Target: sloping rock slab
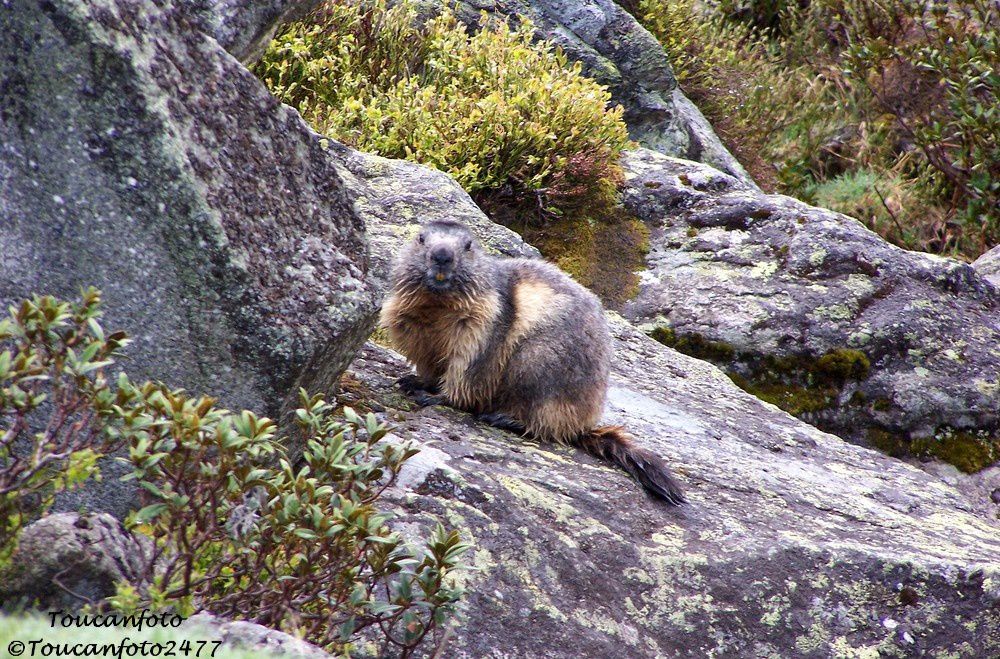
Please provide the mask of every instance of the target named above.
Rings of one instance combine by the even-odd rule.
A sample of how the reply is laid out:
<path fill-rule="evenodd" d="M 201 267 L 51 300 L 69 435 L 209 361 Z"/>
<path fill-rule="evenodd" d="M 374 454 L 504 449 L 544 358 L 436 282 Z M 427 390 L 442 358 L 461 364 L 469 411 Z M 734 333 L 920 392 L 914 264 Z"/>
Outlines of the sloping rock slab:
<path fill-rule="evenodd" d="M 74 298 L 82 286 L 95 285 L 105 291 L 106 326 L 127 331 L 134 338 L 127 367 L 134 379 L 155 378 L 193 391 L 219 396 L 225 405 L 277 414 L 287 393 L 299 385 L 315 390 L 330 389 L 372 327 L 376 303 L 366 274 L 367 258 L 362 222 L 320 140 L 291 109 L 281 106 L 243 66 L 189 21 L 188 6 L 169 2 L 139 3 L 123 0 L 13 0 L 4 4 L 0 46 L 0 299 L 4 306 L 36 292 Z M 122 512 L 127 505 L 110 495 L 90 508 Z M 103 483 L 115 489 L 115 464 Z"/>
<path fill-rule="evenodd" d="M 1000 245 L 988 251 L 971 264 L 982 276 L 996 286 L 1000 287 Z"/>
<path fill-rule="evenodd" d="M 369 343 L 344 378 L 343 402 L 370 406 L 396 426 L 394 437 L 423 447 L 390 495 L 397 503 L 399 529 L 413 534 L 439 517 L 460 528 L 474 546 L 468 558 L 477 569 L 467 575 L 468 617 L 447 649 L 448 656 L 590 657 L 931 656 L 987 657 L 1000 655 L 1000 525 L 975 516 L 960 494 L 926 473 L 813 428 L 739 390 L 715 367 L 668 350 L 620 320 L 614 322 L 617 360 L 605 421 L 625 424 L 641 442 L 665 456 L 687 488 L 690 504 L 674 509 L 649 498 L 635 482 L 578 451 L 530 441 L 478 424 L 468 415 L 443 407 L 414 409 L 393 385 L 408 370 L 399 355 Z"/>
<path fill-rule="evenodd" d="M 893 247 L 851 218 L 786 197 L 764 195 L 711 168 L 640 149 L 623 157 L 626 173 L 625 206 L 652 227 L 651 246 L 638 296 L 625 307 L 624 315 L 645 330 L 725 367 L 754 390 L 830 431 L 894 451 L 917 448 L 917 452 L 939 456 L 969 471 L 1000 458 L 1000 312 L 999 291 L 964 263 Z"/>

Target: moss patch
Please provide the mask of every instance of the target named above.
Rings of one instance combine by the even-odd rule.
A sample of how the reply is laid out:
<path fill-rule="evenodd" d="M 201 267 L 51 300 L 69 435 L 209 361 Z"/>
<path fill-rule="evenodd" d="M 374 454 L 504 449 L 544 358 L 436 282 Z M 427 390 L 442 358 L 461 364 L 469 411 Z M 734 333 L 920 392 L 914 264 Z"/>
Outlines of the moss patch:
<path fill-rule="evenodd" d="M 673 328 L 662 326 L 651 330 L 650 336 L 660 342 L 685 354 L 712 362 L 727 369 L 727 374 L 738 387 L 796 416 L 823 411 L 837 406 L 840 395 L 847 382 L 866 379 L 870 370 L 870 361 L 864 353 L 856 349 L 843 348 L 831 350 L 818 357 L 803 355 L 762 357 L 739 352 L 729 343 L 708 339 L 697 333 L 678 334 Z M 866 401 L 863 393 L 851 396 L 850 404 L 861 405 Z M 742 365 L 738 371 L 734 368 L 736 364 Z"/>
<path fill-rule="evenodd" d="M 961 431 L 946 427 L 940 427 L 933 436 L 910 438 L 905 434 L 878 427 L 867 430 L 866 437 L 870 445 L 893 457 L 905 457 L 909 456 L 938 459 L 953 465 L 965 473 L 975 473 L 995 463 L 1000 457 L 1000 438 L 983 431 Z"/>
<path fill-rule="evenodd" d="M 735 348 L 726 342 L 710 340 L 699 334 L 693 333 L 677 334 L 673 328 L 667 327 L 657 327 L 649 334 L 652 338 L 665 345 L 685 354 L 719 364 L 724 364 L 732 361 L 736 354 Z"/>
<path fill-rule="evenodd" d="M 625 302 L 638 294 L 639 280 L 637 272 L 645 268 L 645 256 L 649 249 L 649 231 L 645 224 L 618 206 L 592 213 L 576 212 L 553 219 L 540 226 L 534 224 L 520 225 L 516 222 L 503 222 L 519 233 L 525 240 L 539 249 L 545 258 L 555 263 L 577 281 L 595 293 L 609 309 L 619 310 Z"/>
<path fill-rule="evenodd" d="M 736 385 L 745 391 L 797 417 L 813 412 L 817 412 L 831 408 L 836 405 L 839 393 L 838 389 L 827 387 L 817 387 L 797 386 L 780 383 L 753 383 L 738 375 L 731 372 L 727 374 Z"/>
<path fill-rule="evenodd" d="M 914 455 L 935 457 L 949 463 L 967 473 L 975 473 L 993 464 L 1000 456 L 1000 438 L 991 437 L 989 433 L 978 431 L 960 431 L 945 427 L 938 430 L 932 437 L 911 439 L 909 448 Z"/>
<path fill-rule="evenodd" d="M 899 434 L 891 432 L 885 429 L 876 427 L 872 427 L 867 430 L 866 435 L 869 444 L 873 447 L 892 457 L 900 458 L 909 455 L 909 444 L 907 440 Z"/>

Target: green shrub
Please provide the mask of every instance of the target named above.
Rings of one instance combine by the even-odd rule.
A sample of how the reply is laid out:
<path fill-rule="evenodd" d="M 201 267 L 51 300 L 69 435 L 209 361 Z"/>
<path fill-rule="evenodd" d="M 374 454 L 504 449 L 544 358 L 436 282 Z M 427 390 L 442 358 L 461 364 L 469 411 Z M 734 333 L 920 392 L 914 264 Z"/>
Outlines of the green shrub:
<path fill-rule="evenodd" d="M 953 3 L 879 0 L 735 0 L 712 4 L 642 0 L 636 15 L 664 44 L 684 88 L 707 114 L 723 140 L 765 189 L 808 198 L 827 183 L 841 187 L 855 173 L 862 178 L 873 176 L 900 193 L 894 197 L 905 205 L 874 225 L 889 239 L 906 247 L 973 257 L 1000 240 L 1000 116 L 997 90 L 1000 86 L 999 7 L 989 0 L 965 0 Z"/>
<path fill-rule="evenodd" d="M 565 55 L 547 44 L 533 41 L 533 27 L 525 20 L 515 29 L 500 21 L 488 21 L 471 36 L 449 10 L 419 26 L 415 6 L 407 1 L 389 8 L 384 0 L 363 0 L 357 4 L 328 2 L 307 20 L 288 26 L 278 35 L 255 70 L 278 98 L 296 107 L 316 130 L 360 149 L 385 156 L 415 160 L 447 172 L 478 199 L 495 194 L 547 211 L 569 208 L 591 195 L 607 195 L 608 181 L 617 171 L 617 157 L 628 141 L 621 108 L 608 109 L 610 96 L 606 89 L 581 75 L 579 64 L 569 64 Z"/>
<path fill-rule="evenodd" d="M 967 0 L 953 3 L 906 2 L 902 24 L 909 28 L 907 36 L 894 39 L 874 39 L 852 44 L 844 54 L 851 74 L 862 82 L 879 109 L 892 116 L 897 132 L 914 143 L 930 173 L 931 186 L 956 206 L 967 250 L 976 254 L 1000 242 L 1000 64 L 1000 6 L 990 0 Z M 914 82 L 909 97 L 901 98 L 893 82 L 907 73 Z M 920 95 L 915 104 L 912 95 Z"/>
<path fill-rule="evenodd" d="M 203 609 L 295 633 L 328 648 L 347 651 L 360 638 L 377 639 L 383 648 L 409 657 L 428 635 L 442 630 L 455 615 L 463 590 L 453 583 L 453 573 L 462 568 L 460 558 L 466 549 L 456 532 L 438 527 L 421 547 L 409 546 L 385 525 L 388 517 L 374 507 L 381 493 L 394 482 L 403 463 L 418 451 L 382 440 L 389 430 L 369 413 L 365 419 L 345 407 L 341 422 L 327 403 L 302 391 L 296 418 L 304 455 L 295 468 L 275 436 L 274 423 L 245 411 L 238 415 L 216 408 L 211 398 L 191 398 L 160 385 L 149 384 L 131 391 L 152 420 L 146 432 L 131 442 L 129 459 L 150 503 L 130 517 L 129 524 L 155 538 L 156 551 L 147 564 L 147 583 L 140 589 L 125 588 L 114 601 L 120 609 L 172 607 L 185 612 Z"/>
<path fill-rule="evenodd" d="M 98 323 L 100 294 L 92 288 L 83 292 L 81 302 L 72 304 L 47 296 L 35 296 L 10 309 L 10 317 L 0 322 L 0 563 L 9 559 L 22 526 L 47 512 L 57 492 L 78 486 L 88 478 L 99 476 L 96 459 L 122 442 L 122 421 L 130 421 L 114 408 L 121 400 L 108 384 L 106 369 L 127 341 L 122 333 L 105 335 Z M 115 417 L 120 423 L 109 423 Z"/>
<path fill-rule="evenodd" d="M 811 183 L 802 190 L 801 197 L 807 202 L 837 211 L 861 220 L 867 226 L 896 244 L 922 245 L 954 243 L 954 238 L 949 233 L 950 229 L 943 214 L 926 200 L 926 196 L 915 182 L 907 180 L 892 172 L 881 172 L 871 169 L 861 169 L 844 173 L 817 183 Z"/>

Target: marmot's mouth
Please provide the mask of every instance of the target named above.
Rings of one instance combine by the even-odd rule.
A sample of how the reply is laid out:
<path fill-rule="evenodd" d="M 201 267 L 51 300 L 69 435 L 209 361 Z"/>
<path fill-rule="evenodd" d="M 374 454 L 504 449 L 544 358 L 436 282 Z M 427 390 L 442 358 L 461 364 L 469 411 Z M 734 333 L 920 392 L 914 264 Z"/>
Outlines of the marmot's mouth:
<path fill-rule="evenodd" d="M 425 283 L 428 288 L 436 291 L 445 290 L 451 287 L 452 274 L 432 268 L 427 271 L 425 278 Z"/>

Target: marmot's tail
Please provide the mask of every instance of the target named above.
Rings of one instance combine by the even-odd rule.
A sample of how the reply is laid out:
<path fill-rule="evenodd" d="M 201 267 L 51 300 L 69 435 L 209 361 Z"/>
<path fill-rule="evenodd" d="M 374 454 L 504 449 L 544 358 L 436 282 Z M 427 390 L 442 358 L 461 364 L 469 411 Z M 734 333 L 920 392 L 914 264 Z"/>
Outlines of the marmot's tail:
<path fill-rule="evenodd" d="M 654 495 L 673 505 L 683 503 L 685 499 L 682 489 L 670 473 L 665 461 L 650 451 L 634 445 L 631 438 L 621 426 L 600 426 L 578 437 L 575 443 L 591 454 L 620 466 L 630 474 Z"/>

